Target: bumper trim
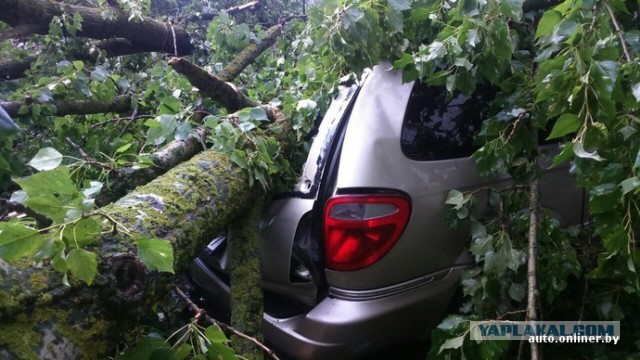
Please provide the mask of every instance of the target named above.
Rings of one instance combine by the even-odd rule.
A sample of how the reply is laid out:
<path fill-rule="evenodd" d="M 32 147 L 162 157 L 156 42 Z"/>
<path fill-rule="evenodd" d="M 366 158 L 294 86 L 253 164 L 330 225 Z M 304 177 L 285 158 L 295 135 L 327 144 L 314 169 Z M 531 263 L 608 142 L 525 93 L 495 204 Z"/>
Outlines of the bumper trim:
<path fill-rule="evenodd" d="M 373 300 L 398 294 L 404 292 L 439 281 L 447 277 L 452 270 L 453 269 L 445 269 L 432 274 L 427 275 L 398 284 L 378 289 L 364 290 L 350 290 L 333 287 L 329 288 L 329 296 L 339 299 L 351 301 L 360 301 Z"/>

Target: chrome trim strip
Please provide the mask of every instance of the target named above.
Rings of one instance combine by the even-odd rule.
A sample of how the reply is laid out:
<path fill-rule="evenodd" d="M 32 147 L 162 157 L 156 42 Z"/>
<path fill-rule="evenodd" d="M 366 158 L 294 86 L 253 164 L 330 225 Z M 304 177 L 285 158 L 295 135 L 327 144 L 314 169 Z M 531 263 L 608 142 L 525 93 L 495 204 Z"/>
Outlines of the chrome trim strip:
<path fill-rule="evenodd" d="M 329 292 L 329 296 L 337 299 L 353 301 L 364 301 L 377 299 L 396 295 L 419 287 L 424 286 L 443 280 L 456 268 L 464 268 L 460 266 L 446 269 L 398 284 L 382 288 L 363 290 L 352 290 L 330 287 Z"/>

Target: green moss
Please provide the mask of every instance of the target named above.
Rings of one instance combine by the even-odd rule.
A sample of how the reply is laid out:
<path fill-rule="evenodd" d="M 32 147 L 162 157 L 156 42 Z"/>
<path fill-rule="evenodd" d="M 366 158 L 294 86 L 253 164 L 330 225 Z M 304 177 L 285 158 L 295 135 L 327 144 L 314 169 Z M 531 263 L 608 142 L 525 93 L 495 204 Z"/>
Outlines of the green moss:
<path fill-rule="evenodd" d="M 39 292 L 49 287 L 50 285 L 49 283 L 50 279 L 49 279 L 41 272 L 34 272 L 30 275 L 29 280 L 29 285 L 33 292 Z"/>
<path fill-rule="evenodd" d="M 21 313 L 10 321 L 4 321 L 0 329 L 0 348 L 6 349 L 20 359 L 40 359 L 40 352 L 46 352 L 54 358 L 72 358 L 81 357 L 87 359 L 96 359 L 103 358 L 110 351 L 108 338 L 116 324 L 93 315 L 95 309 L 89 309 L 74 305 L 70 310 L 48 307 L 36 306 L 30 314 Z"/>
<path fill-rule="evenodd" d="M 42 335 L 32 329 L 33 325 L 25 315 L 19 315 L 14 323 L 3 323 L 0 329 L 0 348 L 6 348 L 12 354 L 19 359 L 38 359 L 40 358 L 37 351 L 37 346 L 41 341 Z"/>
<path fill-rule="evenodd" d="M 263 298 L 261 283 L 260 258 L 260 245 L 258 233 L 258 224 L 262 201 L 260 200 L 244 219 L 235 222 L 231 228 L 230 244 L 231 248 L 231 320 L 232 326 L 244 333 L 261 340 L 262 334 Z M 231 338 L 237 353 L 249 359 L 259 359 L 263 357 L 262 352 L 251 343 L 239 338 Z"/>

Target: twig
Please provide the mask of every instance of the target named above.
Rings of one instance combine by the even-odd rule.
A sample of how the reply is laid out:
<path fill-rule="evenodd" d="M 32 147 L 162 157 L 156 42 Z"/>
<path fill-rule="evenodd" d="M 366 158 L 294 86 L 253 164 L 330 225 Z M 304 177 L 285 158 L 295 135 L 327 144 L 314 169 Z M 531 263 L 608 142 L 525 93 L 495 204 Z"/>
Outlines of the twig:
<path fill-rule="evenodd" d="M 228 333 L 233 333 L 233 334 L 251 342 L 264 351 L 270 358 L 275 360 L 279 360 L 278 356 L 276 355 L 274 351 L 256 339 L 241 332 L 230 326 L 211 317 L 207 315 L 205 310 L 202 309 L 189 298 L 179 287 L 175 287 L 176 292 L 180 297 L 184 301 L 196 312 L 196 320 L 198 320 L 204 316 L 205 320 L 211 323 L 218 325 L 224 331 Z"/>
<path fill-rule="evenodd" d="M 620 40 L 621 45 L 626 58 L 627 62 L 631 62 L 632 60 L 629 50 L 627 47 L 624 37 L 624 34 L 621 29 L 618 23 L 614 13 L 607 1 L 603 1 L 603 2 L 610 16 L 617 34 Z"/>
<path fill-rule="evenodd" d="M 505 317 L 521 313 L 525 313 L 528 311 L 525 309 L 520 309 L 522 310 L 517 310 L 506 312 L 497 316 L 496 320 L 501 320 Z"/>
<path fill-rule="evenodd" d="M 139 105 L 137 102 L 132 113 L 128 121 L 125 125 L 120 132 L 119 137 L 122 137 L 123 135 L 131 124 L 136 120 L 136 117 L 139 109 Z"/>
<path fill-rule="evenodd" d="M 7 214 L 8 213 L 15 211 L 15 212 L 24 214 L 32 218 L 36 221 L 36 225 L 38 229 L 42 229 L 47 227 L 51 225 L 52 220 L 45 216 L 24 205 L 20 203 L 14 202 L 4 199 L 0 198 L 0 207 L 7 210 Z M 7 215 L 6 213 L 3 217 Z"/>
<path fill-rule="evenodd" d="M 118 123 L 124 120 L 132 120 L 130 119 L 135 118 L 135 120 L 149 118 L 154 118 L 154 116 L 144 114 L 142 115 L 137 115 L 134 117 L 133 116 L 125 117 L 120 117 L 108 119 L 91 125 L 90 128 L 93 129 L 110 123 L 114 122 Z"/>
<path fill-rule="evenodd" d="M 109 164 L 103 163 L 89 157 L 85 151 L 77 144 L 70 139 L 69 137 L 65 137 L 65 141 L 75 149 L 76 149 L 86 164 L 95 166 L 108 170 L 114 170 L 114 167 Z"/>

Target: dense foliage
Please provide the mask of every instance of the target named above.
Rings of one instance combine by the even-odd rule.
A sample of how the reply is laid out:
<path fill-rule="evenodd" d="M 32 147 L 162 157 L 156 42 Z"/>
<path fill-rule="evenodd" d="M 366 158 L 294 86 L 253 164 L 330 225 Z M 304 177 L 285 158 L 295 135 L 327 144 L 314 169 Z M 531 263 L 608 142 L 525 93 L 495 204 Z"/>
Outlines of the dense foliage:
<path fill-rule="evenodd" d="M 434 331 L 431 358 L 491 358 L 518 354 L 518 343 L 496 342 L 473 343 L 466 335 L 469 319 L 525 319 L 527 229 L 529 224 L 528 185 L 550 167 L 564 167 L 574 175 L 588 198 L 590 226 L 563 230 L 551 214 L 545 212 L 538 226 L 539 302 L 545 320 L 622 320 L 622 344 L 613 350 L 623 356 L 639 352 L 640 321 L 633 316 L 640 296 L 640 253 L 635 245 L 640 222 L 640 62 L 639 3 L 619 0 L 568 0 L 541 10 L 534 0 L 326 0 L 308 8 L 307 17 L 291 18 L 302 14 L 305 4 L 269 2 L 263 9 L 232 15 L 221 13 L 210 22 L 186 22 L 186 14 L 224 9 L 239 4 L 199 2 L 118 0 L 133 21 L 150 13 L 184 25 L 197 49 L 192 60 L 216 74 L 248 43 L 261 41 L 270 25 L 284 23 L 283 38 L 261 56 L 233 82 L 255 101 L 281 107 L 297 129 L 302 144 L 316 116 L 323 114 L 338 79 L 389 58 L 407 81 L 417 79 L 445 87 L 449 92 L 469 94 L 481 86 L 491 86 L 498 92 L 492 103 L 493 113 L 477 136 L 479 150 L 474 154 L 479 170 L 487 176 L 508 173 L 515 179 L 512 188 L 486 189 L 472 193 L 452 191 L 446 202 L 451 209 L 452 225 L 470 228 L 470 249 L 478 263 L 463 279 L 464 303 L 459 314 L 448 318 Z M 261 127 L 267 116 L 261 108 L 245 109 L 232 116 L 194 89 L 188 80 L 171 70 L 164 55 L 154 53 L 108 58 L 99 48 L 73 35 L 81 28 L 83 19 L 74 13 L 53 20 L 48 34 L 0 42 L 1 58 L 21 60 L 35 54 L 39 55 L 24 78 L 0 82 L 0 99 L 24 102 L 19 112 L 30 116 L 17 120 L 23 131 L 0 135 L 0 188 L 11 201 L 22 203 L 53 220 L 44 228 L 33 218 L 12 218 L 0 224 L 0 257 L 8 260 L 24 256 L 50 260 L 55 268 L 92 283 L 96 256 L 82 249 L 99 233 L 119 226 L 95 208 L 91 199 L 110 182 L 109 174 L 125 167 L 149 167 L 148 155 L 174 139 L 185 139 L 196 125 L 209 129 L 205 143 L 228 154 L 264 188 L 274 187 L 274 174 L 291 179 L 297 166 L 283 159 L 275 136 Z M 90 99 L 108 103 L 125 95 L 131 109 L 122 113 L 56 116 L 55 99 Z M 147 252 L 146 265 L 171 272 L 171 262 L 163 255 L 171 252 L 159 240 L 136 238 L 139 254 Z M 583 346 L 544 349 L 573 356 L 609 358 L 612 348 Z M 215 343 L 214 336 L 192 324 L 187 329 L 197 341 Z M 540 153 L 540 143 L 558 142 L 562 152 L 552 155 Z M 489 198 L 490 211 L 479 211 L 477 197 Z M 108 17 L 111 5 L 105 3 L 103 16 Z M 239 146 L 248 140 L 255 145 L 249 149 Z"/>

